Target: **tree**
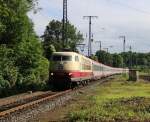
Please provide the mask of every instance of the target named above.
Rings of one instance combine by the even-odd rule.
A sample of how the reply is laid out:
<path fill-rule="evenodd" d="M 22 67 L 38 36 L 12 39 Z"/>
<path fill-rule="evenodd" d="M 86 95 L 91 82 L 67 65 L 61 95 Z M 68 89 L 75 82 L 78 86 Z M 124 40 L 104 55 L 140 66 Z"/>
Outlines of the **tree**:
<path fill-rule="evenodd" d="M 93 60 L 98 61 L 98 59 L 96 55 L 91 55 L 90 59 L 91 58 Z"/>
<path fill-rule="evenodd" d="M 32 9 L 34 7 L 35 3 L 36 0 L 0 0 L 0 34 L 0 44 L 7 44 L 7 48 L 9 46 L 11 47 L 20 42 L 21 40 L 26 38 L 27 36 L 28 38 L 27 32 L 28 28 L 30 21 L 27 15 L 26 15 L 28 11 Z"/>
<path fill-rule="evenodd" d="M 33 29 L 33 25 L 32 21 L 28 18 L 27 14 L 31 9 L 35 8 L 36 3 L 37 5 L 37 0 L 0 0 L 0 86 L 4 88 L 11 88 L 15 86 L 20 87 L 20 85 L 22 89 L 29 88 L 31 87 L 28 86 L 34 86 L 32 88 L 36 86 L 38 84 L 45 83 L 45 82 L 48 78 L 48 73 L 49 63 L 47 59 L 43 57 L 43 51 L 42 46 L 40 41 L 36 35 Z"/>
<path fill-rule="evenodd" d="M 97 58 L 98 56 L 98 61 L 102 63 L 107 65 L 112 66 L 113 63 L 112 56 L 111 54 L 106 52 L 107 51 L 104 51 L 100 50 L 102 51 L 97 51 L 96 54 Z"/>
<path fill-rule="evenodd" d="M 19 82 L 21 81 L 28 84 L 43 82 L 45 82 L 48 78 L 48 72 L 49 64 L 47 60 L 42 56 L 43 53 L 41 44 L 36 37 L 34 37 L 30 36 L 30 40 L 20 43 L 17 47 L 15 51 L 16 51 L 17 56 L 16 65 L 17 66 L 22 77 L 20 78 L 23 80 L 19 80 Z"/>
<path fill-rule="evenodd" d="M 117 54 L 113 54 L 113 67 L 122 67 L 123 65 L 123 57 L 122 59 L 121 55 Z"/>
<path fill-rule="evenodd" d="M 18 68 L 14 66 L 15 60 L 14 56 L 13 58 L 14 54 L 14 51 L 11 49 L 6 48 L 3 44 L 1 47 L 0 45 L 0 89 L 5 88 L 5 87 L 9 88 L 14 86 L 17 80 L 18 72 Z"/>
<path fill-rule="evenodd" d="M 50 58 L 51 54 L 54 50 L 54 47 L 56 51 L 62 51 L 63 47 L 62 36 L 62 22 L 61 22 L 57 20 L 53 20 L 49 22 L 48 26 L 47 26 L 43 36 L 42 36 L 44 40 L 43 44 L 45 57 L 48 59 Z M 83 38 L 82 34 L 78 31 L 77 30 L 73 25 L 68 22 L 68 30 L 67 32 L 68 42 L 65 42 L 65 48 L 68 48 L 72 50 L 73 51 L 77 50 L 76 49 L 76 44 L 81 42 L 83 39 Z"/>
<path fill-rule="evenodd" d="M 130 52 L 132 51 L 127 52 L 111 54 L 104 51 L 97 51 L 96 54 L 97 58 L 98 56 L 98 61 L 104 64 L 116 67 L 120 67 L 124 66 L 124 67 L 136 68 L 143 71 L 148 72 L 150 72 L 149 67 L 150 69 L 150 53 L 142 53 Z M 131 67 L 130 66 L 131 64 Z"/>

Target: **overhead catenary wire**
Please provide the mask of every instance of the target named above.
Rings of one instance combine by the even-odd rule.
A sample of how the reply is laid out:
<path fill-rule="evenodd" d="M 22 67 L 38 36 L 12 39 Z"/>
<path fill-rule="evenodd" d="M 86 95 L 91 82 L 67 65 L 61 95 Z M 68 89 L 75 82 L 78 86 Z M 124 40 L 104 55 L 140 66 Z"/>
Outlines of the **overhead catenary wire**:
<path fill-rule="evenodd" d="M 115 2 L 112 0 L 107 0 L 108 2 L 112 2 L 119 5 L 133 10 L 137 12 L 139 12 L 145 14 L 150 15 L 150 12 L 148 11 L 143 10 L 132 6 L 127 4 L 121 3 L 123 2 L 115 1 Z"/>

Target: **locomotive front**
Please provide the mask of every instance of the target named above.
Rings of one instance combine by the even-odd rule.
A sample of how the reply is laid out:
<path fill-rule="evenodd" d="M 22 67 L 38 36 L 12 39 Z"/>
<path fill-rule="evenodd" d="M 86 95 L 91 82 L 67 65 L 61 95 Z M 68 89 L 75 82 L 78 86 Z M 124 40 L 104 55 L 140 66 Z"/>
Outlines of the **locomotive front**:
<path fill-rule="evenodd" d="M 50 81 L 53 85 L 54 87 L 63 88 L 69 88 L 71 83 L 71 78 L 73 73 L 80 70 L 79 56 L 72 52 L 57 52 L 53 53 L 50 63 Z"/>

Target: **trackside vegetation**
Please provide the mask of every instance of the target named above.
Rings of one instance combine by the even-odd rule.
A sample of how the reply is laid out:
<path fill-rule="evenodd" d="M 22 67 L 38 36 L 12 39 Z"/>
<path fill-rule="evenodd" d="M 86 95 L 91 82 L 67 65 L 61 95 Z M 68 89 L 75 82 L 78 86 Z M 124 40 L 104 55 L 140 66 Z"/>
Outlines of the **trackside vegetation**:
<path fill-rule="evenodd" d="M 0 97 L 2 97 L 17 93 L 26 91 L 31 90 L 43 89 L 44 88 L 46 83 L 45 82 L 48 78 L 48 68 L 49 63 L 47 59 L 43 57 L 43 49 L 38 37 L 36 35 L 33 29 L 33 24 L 29 18 L 28 18 L 27 14 L 30 10 L 35 9 L 37 1 L 35 0 L 0 0 Z"/>
<path fill-rule="evenodd" d="M 103 63 L 104 64 L 115 67 L 120 67 L 125 66 L 123 67 L 128 67 L 132 68 L 137 69 L 142 72 L 149 73 L 150 75 L 150 53 L 140 53 L 128 51 L 129 52 L 117 53 L 111 54 L 111 53 L 101 50 L 102 51 L 97 51 L 96 54 L 97 60 Z"/>
<path fill-rule="evenodd" d="M 93 92 L 88 94 L 81 98 L 82 100 L 78 101 L 81 103 L 75 103 L 72 110 L 68 115 L 69 121 L 109 121 L 113 122 L 119 121 L 117 122 L 126 121 L 149 121 L 150 119 L 150 85 L 149 83 L 141 82 L 128 82 L 123 78 L 119 78 L 116 80 L 111 81 L 113 82 L 107 82 L 96 88 L 93 89 Z"/>

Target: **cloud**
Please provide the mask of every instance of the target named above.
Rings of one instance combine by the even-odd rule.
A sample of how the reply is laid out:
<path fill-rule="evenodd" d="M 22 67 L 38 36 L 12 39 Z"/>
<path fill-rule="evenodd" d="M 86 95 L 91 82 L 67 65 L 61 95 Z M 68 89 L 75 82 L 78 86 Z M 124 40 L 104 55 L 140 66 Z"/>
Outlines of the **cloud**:
<path fill-rule="evenodd" d="M 150 10 L 149 6 L 150 2 L 149 0 L 128 0 L 124 1 L 120 0 L 68 0 L 68 17 L 69 21 L 73 24 L 85 35 L 88 33 L 88 21 L 87 19 L 83 19 L 83 16 L 90 15 L 94 15 L 98 16 L 98 19 L 93 19 L 92 22 L 92 31 L 94 35 L 94 40 L 96 41 L 100 40 L 103 42 L 103 46 L 105 47 L 109 47 L 109 45 L 114 45 L 114 48 L 110 50 L 114 52 L 118 51 L 122 52 L 122 40 L 118 38 L 121 35 L 125 35 L 127 39 L 127 45 L 132 45 L 135 51 L 142 51 L 146 52 L 150 51 L 150 48 L 146 45 L 150 45 L 150 33 L 149 35 L 150 29 Z M 39 7 L 42 7 L 42 10 L 36 14 L 29 13 L 29 17 L 33 20 L 35 27 L 35 31 L 36 31 L 38 35 L 42 35 L 45 29 L 45 27 L 49 22 L 50 20 L 55 19 L 61 20 L 62 18 L 62 1 L 64 0 L 39 0 Z M 92 51 L 94 52 L 99 48 L 96 44 L 92 44 L 97 48 Z M 85 42 L 87 45 L 87 38 Z M 101 29 L 104 28 L 106 29 Z"/>

